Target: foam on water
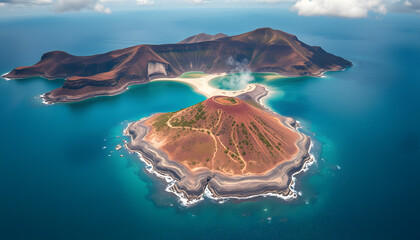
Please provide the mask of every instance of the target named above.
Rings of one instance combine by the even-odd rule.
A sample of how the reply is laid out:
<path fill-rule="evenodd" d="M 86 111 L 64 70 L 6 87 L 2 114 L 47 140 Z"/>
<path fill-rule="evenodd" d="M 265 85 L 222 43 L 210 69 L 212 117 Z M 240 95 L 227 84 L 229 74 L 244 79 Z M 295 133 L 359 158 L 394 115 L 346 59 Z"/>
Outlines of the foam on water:
<path fill-rule="evenodd" d="M 312 140 L 308 151 L 310 155 L 309 160 L 306 161 L 298 172 L 292 174 L 292 180 L 289 186 L 290 194 L 281 194 L 270 192 L 271 193 L 266 193 L 251 195 L 244 197 L 230 196 L 226 197 L 214 196 L 212 192 L 208 188 L 208 186 L 206 186 L 203 194 L 199 198 L 191 200 L 186 197 L 183 193 L 176 192 L 173 188 L 174 184 L 178 182 L 169 175 L 164 175 L 156 171 L 153 166 L 149 161 L 145 160 L 139 152 L 135 152 L 138 156 L 141 161 L 146 164 L 146 170 L 150 173 L 161 179 L 164 179 L 167 183 L 165 191 L 172 193 L 177 196 L 178 200 L 182 206 L 188 207 L 196 204 L 204 200 L 204 197 L 212 200 L 220 204 L 222 204 L 231 199 L 241 200 L 245 200 L 258 197 L 274 197 L 282 199 L 288 201 L 295 199 L 303 194 L 300 192 L 298 193 L 295 189 L 295 184 L 297 180 L 296 175 L 302 172 L 306 172 L 312 164 L 316 162 L 314 156 L 312 152 L 313 146 Z M 128 137 L 128 128 L 131 124 L 130 122 L 124 130 L 124 135 Z M 131 153 L 134 152 L 128 148 L 126 142 L 124 145 L 127 150 Z M 145 117 L 139 121 L 143 121 L 151 117 Z M 297 129 L 299 130 L 300 125 L 297 121 L 298 125 Z"/>
<path fill-rule="evenodd" d="M 11 72 L 9 72 L 2 74 L 1 77 L 2 78 L 6 80 L 7 81 L 12 80 L 10 79 L 5 77 L 5 75 L 9 74 Z"/>

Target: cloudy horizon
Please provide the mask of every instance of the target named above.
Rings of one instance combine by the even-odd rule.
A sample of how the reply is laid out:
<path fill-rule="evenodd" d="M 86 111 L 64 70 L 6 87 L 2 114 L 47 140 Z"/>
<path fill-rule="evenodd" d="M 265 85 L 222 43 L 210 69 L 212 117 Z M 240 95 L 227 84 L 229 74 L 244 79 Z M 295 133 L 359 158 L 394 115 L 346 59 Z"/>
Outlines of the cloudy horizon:
<path fill-rule="evenodd" d="M 19 15 L 20 12 L 36 14 L 43 12 L 61 13 L 76 12 L 97 12 L 107 14 L 111 14 L 115 11 L 125 10 L 129 9 L 134 10 L 195 7 L 199 8 L 248 7 L 276 7 L 286 9 L 300 16 L 323 16 L 353 18 L 364 18 L 372 16 L 383 16 L 391 12 L 407 13 L 420 15 L 420 0 L 176 0 L 172 1 L 168 0 L 0 0 L 0 14 L 7 15 Z"/>

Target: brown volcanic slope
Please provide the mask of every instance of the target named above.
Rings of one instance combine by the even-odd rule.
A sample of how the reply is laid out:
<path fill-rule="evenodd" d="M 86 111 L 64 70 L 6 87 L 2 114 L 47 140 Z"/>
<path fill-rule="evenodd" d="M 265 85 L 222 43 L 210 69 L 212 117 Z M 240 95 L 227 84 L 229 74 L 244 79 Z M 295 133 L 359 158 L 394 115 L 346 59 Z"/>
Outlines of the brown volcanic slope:
<path fill-rule="evenodd" d="M 218 96 L 207 99 L 203 102 L 177 112 L 171 113 L 158 114 L 146 121 L 146 125 L 150 126 L 151 130 L 145 138 L 149 142 L 155 147 L 164 151 L 171 160 L 182 163 L 192 170 L 205 167 L 212 170 L 234 175 L 261 174 L 271 169 L 281 162 L 290 160 L 299 150 L 296 144 L 300 137 L 297 133 L 282 124 L 279 117 L 273 114 L 255 107 L 237 98 Z"/>
<path fill-rule="evenodd" d="M 262 28 L 247 33 L 230 37 L 225 37 L 210 41 L 187 43 L 156 45 L 140 45 L 128 48 L 91 56 L 76 56 L 60 51 L 45 53 L 37 64 L 27 67 L 19 67 L 6 74 L 6 78 L 24 78 L 36 76 L 41 76 L 49 79 L 62 78 L 67 79 L 62 87 L 45 94 L 45 100 L 49 102 L 66 102 L 77 101 L 100 95 L 113 95 L 124 91 L 129 85 L 147 82 L 151 79 L 164 76 L 175 77 L 189 71 L 202 71 L 208 73 L 218 73 L 234 71 L 235 67 L 227 59 L 232 59 L 239 62 L 248 62 L 247 69 L 256 72 L 274 72 L 289 76 L 299 76 L 304 75 L 317 76 L 326 71 L 337 71 L 352 65 L 349 61 L 326 52 L 322 48 L 309 46 L 301 42 L 293 35 L 281 31 L 268 28 Z M 201 41 L 198 37 L 194 38 L 187 41 Z"/>
<path fill-rule="evenodd" d="M 216 35 L 211 35 L 203 33 L 201 33 L 187 38 L 180 42 L 179 43 L 179 44 L 192 43 L 202 42 L 207 41 L 211 41 L 222 38 L 227 37 L 229 36 L 227 35 L 222 33 L 214 34 Z"/>

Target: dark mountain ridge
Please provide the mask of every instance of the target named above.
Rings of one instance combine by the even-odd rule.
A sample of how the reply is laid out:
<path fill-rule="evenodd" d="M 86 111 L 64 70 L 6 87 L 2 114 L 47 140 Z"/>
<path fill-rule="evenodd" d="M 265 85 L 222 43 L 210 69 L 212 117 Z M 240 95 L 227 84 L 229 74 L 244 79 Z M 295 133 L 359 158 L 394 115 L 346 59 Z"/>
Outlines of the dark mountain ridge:
<path fill-rule="evenodd" d="M 201 33 L 187 38 L 180 42 L 179 43 L 179 44 L 192 43 L 202 42 L 207 41 L 211 41 L 222 38 L 227 37 L 228 37 L 228 35 L 221 33 L 216 34 L 214 35 L 210 35 L 205 33 Z"/>
<path fill-rule="evenodd" d="M 221 73 L 235 71 L 235 65 L 227 59 L 242 63 L 246 62 L 246 68 L 254 72 L 273 72 L 288 76 L 319 76 L 326 71 L 337 71 L 353 65 L 350 61 L 326 52 L 320 47 L 312 47 L 298 40 L 296 36 L 281 31 L 268 28 L 262 28 L 246 33 L 229 37 L 220 36 L 216 40 L 202 41 L 206 36 L 200 39 L 198 34 L 177 44 L 149 45 L 141 45 L 90 56 L 76 56 L 60 51 L 46 52 L 34 66 L 16 68 L 4 76 L 12 79 L 39 76 L 49 79 L 65 78 L 66 80 L 62 87 L 54 90 L 44 95 L 44 99 L 48 102 L 68 102 L 77 101 L 100 95 L 114 95 L 126 90 L 127 86 L 135 84 L 147 83 L 152 79 L 160 77 L 175 77 L 189 71 L 202 71 L 208 73 Z"/>

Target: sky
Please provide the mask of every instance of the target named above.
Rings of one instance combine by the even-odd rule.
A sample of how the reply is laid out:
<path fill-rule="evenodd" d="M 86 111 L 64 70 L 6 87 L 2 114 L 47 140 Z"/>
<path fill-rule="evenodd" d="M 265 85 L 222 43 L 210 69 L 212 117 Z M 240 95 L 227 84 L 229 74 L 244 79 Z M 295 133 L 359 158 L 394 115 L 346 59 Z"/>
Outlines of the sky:
<path fill-rule="evenodd" d="M 64 13 L 75 13 L 96 12 L 104 14 L 111 14 L 116 11 L 140 9 L 138 10 L 172 8 L 185 8 L 189 7 L 202 8 L 212 8 L 235 7 L 248 8 L 262 7 L 273 7 L 286 8 L 298 15 L 307 16 L 325 16 L 351 18 L 364 18 L 379 15 L 385 15 L 391 12 L 395 12 L 420 15 L 420 0 L 0 0 L 0 17 L 5 16 L 33 15 L 49 13 L 59 14 Z"/>

